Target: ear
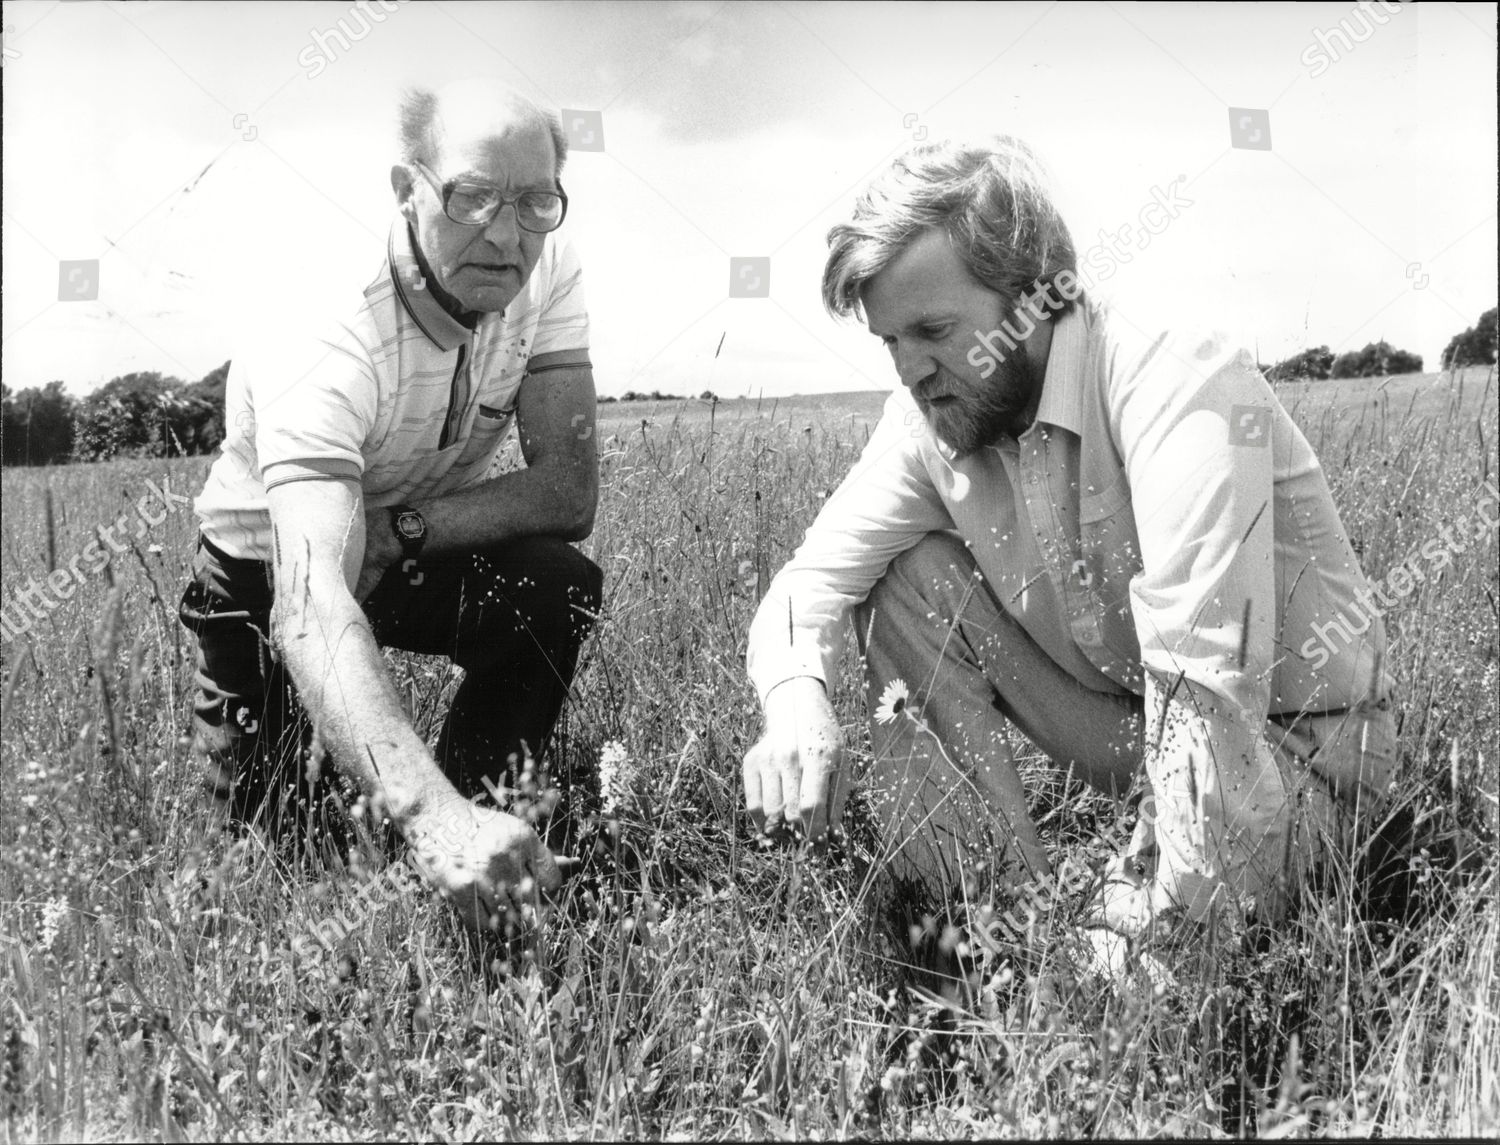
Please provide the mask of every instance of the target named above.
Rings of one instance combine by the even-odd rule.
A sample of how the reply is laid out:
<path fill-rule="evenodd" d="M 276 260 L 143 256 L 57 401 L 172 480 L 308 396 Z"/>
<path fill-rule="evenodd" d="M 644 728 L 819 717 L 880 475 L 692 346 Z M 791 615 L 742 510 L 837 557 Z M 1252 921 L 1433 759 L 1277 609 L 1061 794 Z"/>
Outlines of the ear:
<path fill-rule="evenodd" d="M 400 213 L 406 218 L 409 224 L 416 226 L 415 187 L 411 171 L 404 164 L 396 164 L 392 166 L 390 174 L 391 184 Z"/>

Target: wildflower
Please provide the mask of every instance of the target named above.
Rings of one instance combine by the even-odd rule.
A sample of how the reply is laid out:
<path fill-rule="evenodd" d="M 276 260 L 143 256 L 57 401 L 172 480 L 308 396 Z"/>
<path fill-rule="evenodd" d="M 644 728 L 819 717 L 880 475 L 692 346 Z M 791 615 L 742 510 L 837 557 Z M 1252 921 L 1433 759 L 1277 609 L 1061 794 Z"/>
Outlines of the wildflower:
<path fill-rule="evenodd" d="M 599 764 L 599 778 L 604 814 L 609 815 L 616 814 L 621 804 L 628 796 L 630 788 L 631 772 L 627 750 L 621 742 L 612 740 L 604 743 L 601 749 Z"/>
<path fill-rule="evenodd" d="M 43 949 L 48 949 L 53 945 L 63 922 L 67 917 L 69 909 L 66 900 L 59 896 L 54 896 L 43 905 L 40 940 Z"/>
<path fill-rule="evenodd" d="M 884 690 L 876 709 L 874 717 L 879 724 L 886 724 L 892 722 L 905 711 L 910 698 L 909 690 L 904 680 L 898 678 L 891 681 Z"/>

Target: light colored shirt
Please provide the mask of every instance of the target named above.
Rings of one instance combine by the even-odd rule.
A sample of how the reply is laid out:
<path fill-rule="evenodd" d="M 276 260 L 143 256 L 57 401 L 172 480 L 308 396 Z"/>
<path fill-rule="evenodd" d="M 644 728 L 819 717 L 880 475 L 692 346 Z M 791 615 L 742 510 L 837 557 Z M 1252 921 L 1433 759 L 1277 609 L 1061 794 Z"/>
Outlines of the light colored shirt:
<path fill-rule="evenodd" d="M 367 509 L 438 497 L 483 481 L 511 425 L 523 377 L 555 366 L 588 365 L 588 325 L 581 266 L 560 231 L 547 234 L 542 254 L 519 294 L 502 313 L 485 314 L 471 331 L 446 312 L 425 285 L 407 224 L 399 215 L 391 229 L 386 258 L 361 299 L 255 334 L 256 343 L 234 359 L 226 385 L 225 440 L 195 507 L 206 537 L 230 556 L 269 561 L 271 532 L 266 490 L 282 483 L 312 479 L 358 480 Z"/>
<path fill-rule="evenodd" d="M 935 530 L 956 530 L 998 600 L 1043 650 L 1082 685 L 1096 691 L 1145 697 L 1147 768 L 1156 794 L 1205 806 L 1256 800 L 1255 787 L 1274 784 L 1263 734 L 1267 715 L 1341 709 L 1390 686 L 1380 666 L 1386 639 L 1378 616 L 1356 602 L 1368 589 L 1314 452 L 1244 350 L 1215 335 L 1167 333 L 1145 338 L 1096 304 L 1080 303 L 1056 321 L 1035 421 L 1023 434 L 960 459 L 933 435 L 905 387 L 894 392 L 860 460 L 820 512 L 792 560 L 776 575 L 751 626 L 747 667 L 761 700 L 786 678 L 812 676 L 834 684 L 850 609 L 864 599 L 895 557 Z M 1212 875 L 1212 838 L 1232 811 L 1165 829 L 1165 864 Z M 1221 763 L 1219 779 L 1204 774 L 1203 753 Z M 1387 776 L 1359 777 L 1382 790 Z"/>

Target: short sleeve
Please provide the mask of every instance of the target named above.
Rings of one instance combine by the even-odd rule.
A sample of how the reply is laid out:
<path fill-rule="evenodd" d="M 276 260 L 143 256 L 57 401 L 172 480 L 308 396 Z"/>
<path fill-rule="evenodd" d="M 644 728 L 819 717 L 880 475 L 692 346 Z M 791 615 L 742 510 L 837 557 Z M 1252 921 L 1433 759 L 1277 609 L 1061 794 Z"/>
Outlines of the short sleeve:
<path fill-rule="evenodd" d="M 360 479 L 365 467 L 364 447 L 374 426 L 378 408 L 378 384 L 369 353 L 355 332 L 341 325 L 325 336 L 297 334 L 251 356 L 246 379 L 246 402 L 263 483 L 267 489 L 292 481 L 310 479 Z"/>
<path fill-rule="evenodd" d="M 554 232 L 545 257 L 547 276 L 540 302 L 541 308 L 529 357 L 534 364 L 545 355 L 550 363 L 561 363 L 575 357 L 581 363 L 586 362 L 589 343 L 589 325 L 581 264 L 577 254 L 569 241 Z"/>

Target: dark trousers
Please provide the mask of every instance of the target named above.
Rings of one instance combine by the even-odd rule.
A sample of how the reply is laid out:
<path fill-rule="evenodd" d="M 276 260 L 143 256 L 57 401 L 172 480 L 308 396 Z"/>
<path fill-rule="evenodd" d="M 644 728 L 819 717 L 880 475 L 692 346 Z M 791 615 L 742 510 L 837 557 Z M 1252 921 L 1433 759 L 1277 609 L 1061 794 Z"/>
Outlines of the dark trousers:
<path fill-rule="evenodd" d="M 595 563 L 556 537 L 535 536 L 449 559 L 427 558 L 393 564 L 363 606 L 379 645 L 448 657 L 466 672 L 444 722 L 435 755 L 451 782 L 467 798 L 485 792 L 485 779 L 499 788 L 514 788 L 526 752 L 540 760 L 569 689 L 579 652 L 600 608 L 603 576 Z M 182 597 L 178 616 L 198 640 L 194 740 L 205 763 L 207 791 L 237 821 L 261 824 L 279 835 L 293 820 L 304 829 L 330 832 L 341 850 L 343 816 L 328 813 L 353 792 L 327 772 L 312 749 L 312 729 L 285 666 L 269 641 L 273 588 L 270 567 L 264 562 L 231 558 L 201 537 L 192 579 Z"/>

